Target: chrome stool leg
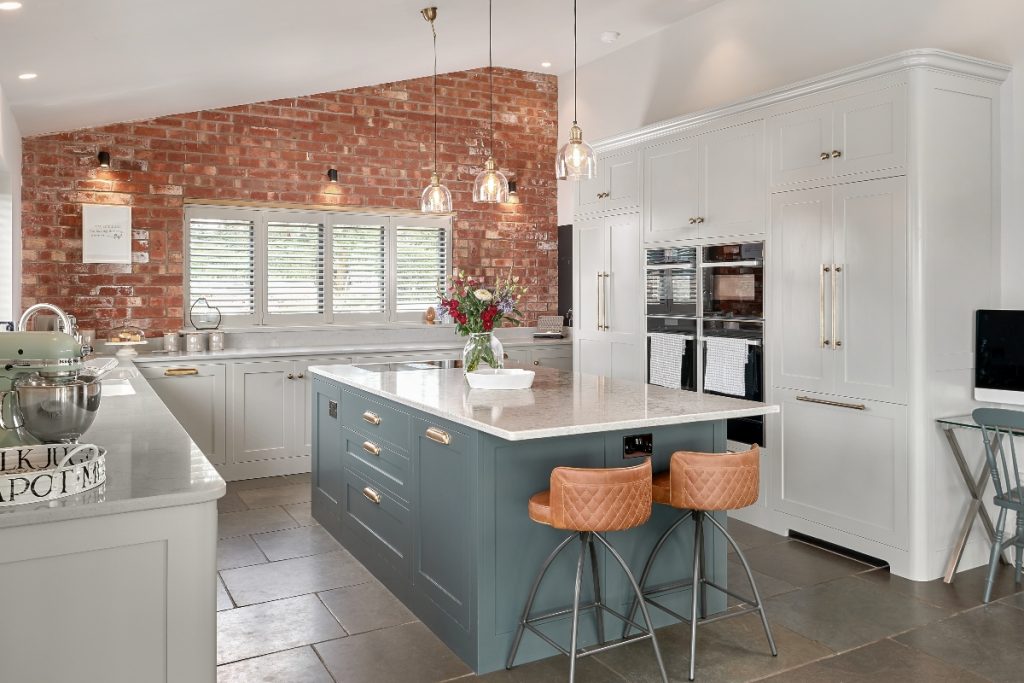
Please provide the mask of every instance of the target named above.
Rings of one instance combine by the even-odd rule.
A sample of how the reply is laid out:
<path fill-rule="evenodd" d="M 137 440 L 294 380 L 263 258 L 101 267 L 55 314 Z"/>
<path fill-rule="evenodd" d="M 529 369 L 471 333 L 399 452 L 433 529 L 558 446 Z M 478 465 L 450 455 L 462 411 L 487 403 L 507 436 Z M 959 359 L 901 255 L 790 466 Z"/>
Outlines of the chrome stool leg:
<path fill-rule="evenodd" d="M 604 613 L 597 556 L 596 549 L 593 539 L 593 533 L 589 533 L 588 544 L 591 563 L 591 567 L 593 583 L 596 623 L 598 641 L 601 645 L 606 642 L 604 627 Z"/>
<path fill-rule="evenodd" d="M 701 526 L 700 532 L 697 536 L 698 540 L 699 554 L 702 559 L 700 567 L 699 581 L 700 589 L 700 615 L 702 619 L 707 619 L 707 596 L 706 565 L 703 560 L 705 556 L 705 538 L 703 526 L 703 519 L 705 514 L 701 513 L 699 522 Z M 693 580 L 697 582 L 697 576 Z"/>
<path fill-rule="evenodd" d="M 574 533 L 565 538 L 552 552 L 545 561 L 535 578 L 523 611 L 506 665 L 506 669 L 511 669 L 520 645 L 533 604 L 543 578 L 547 572 L 554 560 L 571 541 L 580 537 L 580 533 Z"/>
<path fill-rule="evenodd" d="M 659 553 L 666 542 L 679 526 L 692 517 L 693 512 L 689 511 L 672 524 L 662 535 L 657 542 L 646 562 L 638 584 L 641 589 L 641 593 L 646 588 L 646 584 L 653 567 L 654 562 Z M 634 601 L 628 614 L 629 621 L 634 621 L 638 606 L 638 602 Z M 624 628 L 623 637 L 626 637 L 631 629 L 630 623 L 627 623 Z"/>
<path fill-rule="evenodd" d="M 690 649 L 689 680 L 693 681 L 695 677 L 696 641 L 698 617 L 698 605 L 703 591 L 697 591 L 703 569 L 702 565 L 703 529 L 703 511 L 694 513 L 695 530 L 692 577 L 691 604 L 691 617 L 690 624 L 691 628 Z"/>
<path fill-rule="evenodd" d="M 624 560 L 614 548 L 602 536 L 596 535 L 597 539 L 604 545 L 620 566 L 628 579 L 636 597 L 649 634 L 663 682 L 668 683 L 667 674 L 655 632 L 655 628 L 641 590 Z"/>
<path fill-rule="evenodd" d="M 580 600 L 584 565 L 591 534 L 590 532 L 582 532 L 580 536 L 581 544 L 578 559 L 575 580 L 574 598 L 572 612 L 572 620 L 570 650 L 570 668 L 569 683 L 574 683 L 577 658 L 577 649 Z"/>
<path fill-rule="evenodd" d="M 755 607 L 759 613 L 766 636 L 773 656 L 777 656 L 778 652 L 770 628 L 761 598 L 752 574 L 751 569 L 744 555 L 736 542 L 721 524 L 715 519 L 713 515 L 707 515 L 713 525 L 721 531 L 729 543 L 734 549 L 741 562 L 750 583 L 754 598 Z"/>

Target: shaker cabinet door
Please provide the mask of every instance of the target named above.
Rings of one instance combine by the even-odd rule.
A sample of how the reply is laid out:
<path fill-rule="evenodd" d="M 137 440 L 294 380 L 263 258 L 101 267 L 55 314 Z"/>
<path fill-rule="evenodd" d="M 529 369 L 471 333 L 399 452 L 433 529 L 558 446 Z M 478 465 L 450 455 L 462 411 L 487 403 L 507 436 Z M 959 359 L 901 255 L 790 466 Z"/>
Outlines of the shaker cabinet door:
<path fill-rule="evenodd" d="M 835 272 L 836 330 L 833 342 L 837 367 L 834 391 L 839 395 L 906 404 L 908 393 L 908 238 L 906 184 L 904 177 L 854 183 L 837 187 L 834 191 L 835 246 L 834 251 Z"/>
<path fill-rule="evenodd" d="M 143 365 L 140 372 L 149 382 L 159 397 L 212 464 L 223 465 L 226 461 L 225 417 L 226 401 L 225 366 L 221 364 L 186 364 L 162 366 Z"/>
<path fill-rule="evenodd" d="M 836 101 L 834 105 L 834 151 L 840 154 L 833 160 L 833 172 L 836 177 L 904 167 L 907 161 L 907 87 L 897 86 Z"/>
<path fill-rule="evenodd" d="M 606 330 L 616 341 L 637 343 L 637 335 L 643 335 L 643 319 L 644 284 L 642 267 L 639 217 L 637 213 L 609 218 L 605 222 L 608 246 L 607 251 L 607 267 L 602 285 L 603 315 Z"/>
<path fill-rule="evenodd" d="M 772 372 L 772 385 L 826 393 L 832 390 L 834 379 L 834 354 L 831 347 L 832 323 L 831 273 L 830 266 L 833 257 L 832 191 L 828 188 L 781 193 L 773 195 L 771 261 L 775 279 L 771 297 L 774 334 Z"/>
<path fill-rule="evenodd" d="M 776 187 L 814 180 L 828 178 L 832 175 L 833 106 L 830 102 L 824 104 L 783 114 L 770 118 L 768 124 L 769 145 L 771 152 L 771 184 Z"/>
<path fill-rule="evenodd" d="M 698 228 L 699 237 L 706 238 L 761 234 L 765 232 L 766 218 L 766 189 L 764 155 L 764 120 L 724 129 L 701 136 L 701 197 Z"/>
<path fill-rule="evenodd" d="M 574 311 L 574 337 L 592 337 L 599 334 L 603 321 L 603 274 L 606 269 L 607 236 L 602 219 L 576 223 L 574 234 L 574 289 L 576 301 Z"/>
<path fill-rule="evenodd" d="M 286 361 L 259 363 L 236 363 L 232 369 L 232 436 L 231 463 L 239 463 L 260 461 L 292 457 L 294 452 L 297 401 L 294 387 L 295 381 L 287 378 L 289 374 L 294 375 L 294 363 Z"/>
<path fill-rule="evenodd" d="M 693 238 L 697 237 L 698 231 L 696 220 L 700 215 L 699 200 L 699 179 L 700 167 L 698 138 L 693 137 L 648 147 L 644 152 L 644 241 L 649 242 Z"/>

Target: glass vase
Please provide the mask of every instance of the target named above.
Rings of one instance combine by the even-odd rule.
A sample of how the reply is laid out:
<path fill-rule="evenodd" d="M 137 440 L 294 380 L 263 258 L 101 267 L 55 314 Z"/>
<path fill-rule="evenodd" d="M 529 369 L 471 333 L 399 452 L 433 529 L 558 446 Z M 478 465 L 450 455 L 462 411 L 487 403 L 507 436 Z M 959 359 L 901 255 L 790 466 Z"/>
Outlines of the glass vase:
<path fill-rule="evenodd" d="M 471 333 L 463 350 L 462 359 L 464 373 L 474 372 L 480 369 L 487 368 L 499 369 L 504 367 L 504 353 L 502 343 L 490 332 Z"/>

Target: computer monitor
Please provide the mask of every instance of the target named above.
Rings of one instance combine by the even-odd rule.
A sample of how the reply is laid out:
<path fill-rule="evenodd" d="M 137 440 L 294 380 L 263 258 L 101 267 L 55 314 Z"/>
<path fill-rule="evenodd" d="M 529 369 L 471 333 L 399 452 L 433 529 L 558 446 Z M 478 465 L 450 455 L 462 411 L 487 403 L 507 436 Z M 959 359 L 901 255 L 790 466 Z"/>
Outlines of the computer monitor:
<path fill-rule="evenodd" d="M 1000 403 L 1024 404 L 1024 310 L 978 310 L 976 314 L 975 341 L 975 400 Z"/>

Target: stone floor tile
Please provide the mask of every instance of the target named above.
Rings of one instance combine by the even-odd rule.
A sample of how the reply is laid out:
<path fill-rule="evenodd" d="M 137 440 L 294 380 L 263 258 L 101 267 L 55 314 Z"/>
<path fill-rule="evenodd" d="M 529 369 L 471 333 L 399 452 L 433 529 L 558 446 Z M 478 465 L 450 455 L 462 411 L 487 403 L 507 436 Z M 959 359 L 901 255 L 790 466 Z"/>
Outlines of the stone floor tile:
<path fill-rule="evenodd" d="M 268 559 L 249 535 L 220 539 L 217 546 L 217 570 L 222 570 L 265 563 Z"/>
<path fill-rule="evenodd" d="M 217 501 L 218 513 L 235 512 L 249 509 L 239 496 L 233 492 L 228 492 Z"/>
<path fill-rule="evenodd" d="M 437 683 L 470 673 L 469 668 L 421 623 L 416 622 L 317 644 L 315 648 L 338 683 L 380 683 L 384 681 L 399 683 Z"/>
<path fill-rule="evenodd" d="M 939 620 L 949 615 L 950 611 L 852 577 L 846 577 L 777 596 L 766 601 L 766 609 L 771 623 L 778 624 L 819 642 L 837 652 L 848 650 Z"/>
<path fill-rule="evenodd" d="M 225 611 L 218 614 L 218 664 L 227 663 L 324 641 L 344 637 L 345 633 L 338 623 L 315 595 L 309 595 Z"/>
<path fill-rule="evenodd" d="M 823 659 L 766 679 L 763 683 L 907 683 L 916 681 L 931 683 L 984 683 L 985 679 L 969 673 L 917 650 L 886 639 L 836 656 Z"/>
<path fill-rule="evenodd" d="M 216 582 L 217 587 L 216 602 L 216 608 L 218 612 L 234 608 L 234 605 L 227 591 L 224 586 L 222 581 L 218 575 Z"/>
<path fill-rule="evenodd" d="M 939 606 L 962 611 L 982 604 L 987 573 L 987 565 L 956 573 L 953 584 L 946 584 L 941 578 L 925 582 L 917 582 L 894 576 L 884 569 L 877 570 L 858 575 L 861 579 L 897 592 L 912 596 Z M 997 573 L 992 595 L 994 600 L 1010 595 L 1018 590 L 1013 581 L 1013 573 L 1010 567 L 1001 566 Z"/>
<path fill-rule="evenodd" d="M 1024 610 L 1024 592 L 1019 592 L 1001 599 L 999 602 Z"/>
<path fill-rule="evenodd" d="M 733 683 L 750 680 L 786 670 L 832 654 L 828 648 L 776 624 L 772 627 L 779 654 L 772 658 L 759 618 L 754 614 L 748 614 L 698 627 L 697 678 L 701 683 Z M 594 656 L 613 671 L 618 673 L 631 683 L 657 683 L 661 680 L 650 642 L 643 641 Z M 671 683 L 682 683 L 688 680 L 689 658 L 689 625 L 679 624 L 658 630 L 658 639 Z"/>
<path fill-rule="evenodd" d="M 296 521 L 300 526 L 307 526 L 319 523 L 312 517 L 311 506 L 310 502 L 285 505 L 282 506 Z"/>
<path fill-rule="evenodd" d="M 782 543 L 765 546 L 743 551 L 753 570 L 782 580 L 794 586 L 803 587 L 869 570 L 871 566 L 837 554 L 797 541 L 787 541 Z"/>
<path fill-rule="evenodd" d="M 796 590 L 796 586 L 775 577 L 752 570 L 758 591 L 763 602 L 773 596 Z M 740 561 L 733 556 L 728 560 L 728 572 L 727 587 L 734 592 L 749 598 L 753 599 L 753 592 L 750 587 L 749 580 Z M 730 606 L 740 604 L 738 600 L 729 596 L 727 601 Z"/>
<path fill-rule="evenodd" d="M 1022 678 L 1022 635 L 1024 631 L 1024 611 L 997 602 L 963 612 L 949 618 L 897 636 L 895 640 L 927 653 L 950 664 L 980 675 L 998 683 L 1019 683 Z"/>
<path fill-rule="evenodd" d="M 217 683 L 334 683 L 333 679 L 324 667 L 311 647 L 302 647 L 220 666 L 217 672 Z"/>
<path fill-rule="evenodd" d="M 253 534 L 252 538 L 269 560 L 275 561 L 319 554 L 340 550 L 342 546 L 325 530 L 317 525 L 260 534 Z"/>
<path fill-rule="evenodd" d="M 221 575 L 236 604 L 242 606 L 333 589 L 369 581 L 372 577 L 368 571 L 345 550 L 223 571 Z"/>
<path fill-rule="evenodd" d="M 355 634 L 399 625 L 416 620 L 415 616 L 386 588 L 376 580 L 365 583 L 320 593 L 320 598 L 349 634 Z"/>
<path fill-rule="evenodd" d="M 297 527 L 298 523 L 286 512 L 280 507 L 219 514 L 218 519 L 218 532 L 219 538 L 226 538 L 255 533 L 274 531 Z"/>
<path fill-rule="evenodd" d="M 460 680 L 471 681 L 479 681 L 487 683 L 563 683 L 567 682 L 570 662 L 567 657 L 560 655 L 546 659 L 517 666 L 511 670 L 502 670 L 481 676 L 473 676 Z M 615 673 L 592 657 L 577 660 L 576 680 L 582 683 L 624 683 L 629 680 Z"/>
<path fill-rule="evenodd" d="M 787 537 L 768 531 L 736 519 L 729 518 L 727 528 L 730 534 L 744 552 L 751 549 L 787 542 Z M 735 553 L 730 543 L 728 549 L 730 553 Z"/>
<path fill-rule="evenodd" d="M 298 483 L 284 486 L 279 486 L 268 488 L 261 488 L 241 491 L 236 494 L 244 502 L 249 509 L 255 509 L 310 502 L 312 493 L 310 484 Z"/>

